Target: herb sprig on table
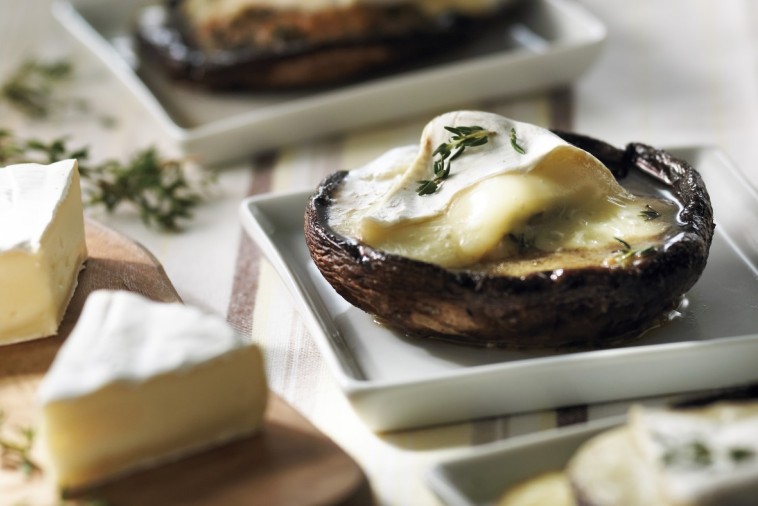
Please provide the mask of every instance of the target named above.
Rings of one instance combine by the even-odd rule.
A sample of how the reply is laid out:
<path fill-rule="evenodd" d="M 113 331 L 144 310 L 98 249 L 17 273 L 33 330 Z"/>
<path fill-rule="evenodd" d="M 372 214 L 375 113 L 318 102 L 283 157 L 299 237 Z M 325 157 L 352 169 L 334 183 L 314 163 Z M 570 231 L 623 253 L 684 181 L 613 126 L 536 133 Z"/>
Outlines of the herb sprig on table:
<path fill-rule="evenodd" d="M 33 119 L 47 119 L 59 112 L 72 112 L 85 114 L 93 117 L 105 128 L 114 128 L 117 122 L 114 117 L 108 114 L 95 113 L 91 110 L 90 103 L 85 98 L 72 96 L 63 93 L 66 84 L 74 81 L 75 69 L 73 62 L 69 59 L 62 59 L 51 61 L 42 61 L 35 58 L 27 58 L 20 63 L 0 85 L 0 102 L 5 102 L 18 111 Z"/>
<path fill-rule="evenodd" d="M 7 130 L 0 130 L 0 165 L 5 165 L 30 162 L 47 164 L 70 158 L 78 159 L 86 205 L 101 206 L 110 214 L 123 205 L 132 205 L 137 209 L 143 222 L 147 225 L 168 231 L 180 230 L 184 222 L 192 217 L 193 211 L 206 197 L 206 190 L 214 179 L 207 174 L 195 180 L 190 177 L 189 170 L 182 161 L 162 158 L 154 146 L 137 152 L 127 161 L 110 160 L 97 164 L 89 164 L 89 151 L 87 147 L 75 149 L 68 148 L 66 138 L 60 138 L 47 143 L 37 139 L 20 139 Z"/>
<path fill-rule="evenodd" d="M 34 430 L 30 427 L 18 427 L 15 435 L 12 439 L 4 433 L 3 429 L 6 419 L 4 411 L 0 410 L 0 463 L 2 467 L 20 471 L 29 476 L 41 469 L 32 459 L 30 455 L 36 434 Z"/>
<path fill-rule="evenodd" d="M 35 59 L 27 59 L 7 78 L 0 88 L 0 96 L 14 107 L 27 115 L 39 118 L 48 116 L 55 106 L 57 101 L 54 93 L 57 86 L 71 79 L 73 75 L 73 64 L 67 60 L 60 60 L 48 62 L 42 62 Z"/>

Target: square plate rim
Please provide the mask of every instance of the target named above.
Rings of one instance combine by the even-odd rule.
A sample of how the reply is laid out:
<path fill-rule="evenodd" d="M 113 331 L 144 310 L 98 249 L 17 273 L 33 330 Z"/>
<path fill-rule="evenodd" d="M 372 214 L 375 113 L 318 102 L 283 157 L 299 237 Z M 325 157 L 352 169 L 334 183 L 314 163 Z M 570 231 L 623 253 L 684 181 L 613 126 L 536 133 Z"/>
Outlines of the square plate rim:
<path fill-rule="evenodd" d="M 495 458 L 507 459 L 510 454 L 520 450 L 528 450 L 541 445 L 553 445 L 565 439 L 580 439 L 585 442 L 591 437 L 599 433 L 623 425 L 627 420 L 627 415 L 618 415 L 589 421 L 584 423 L 550 429 L 496 441 L 475 447 L 465 448 L 457 455 L 443 459 L 433 464 L 425 473 L 425 481 L 432 491 L 448 506 L 475 506 L 479 503 L 473 501 L 450 480 L 449 476 L 455 473 L 456 468 L 465 467 L 479 460 Z M 503 493 L 508 484 L 503 486 Z"/>

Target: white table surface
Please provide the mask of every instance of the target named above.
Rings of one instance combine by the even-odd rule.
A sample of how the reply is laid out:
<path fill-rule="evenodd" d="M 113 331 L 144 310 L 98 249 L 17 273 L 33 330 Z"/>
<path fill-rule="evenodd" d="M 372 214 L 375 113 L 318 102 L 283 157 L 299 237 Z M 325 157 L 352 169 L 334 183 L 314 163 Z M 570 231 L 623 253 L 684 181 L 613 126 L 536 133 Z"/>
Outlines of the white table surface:
<path fill-rule="evenodd" d="M 758 4 L 745 0 L 582 0 L 609 28 L 609 39 L 601 58 L 569 90 L 514 97 L 470 105 L 541 124 L 550 124 L 550 112 L 557 100 L 567 108 L 571 128 L 619 145 L 635 140 L 658 146 L 715 145 L 723 148 L 757 187 L 758 177 Z M 266 349 L 270 385 L 355 458 L 369 478 L 379 505 L 438 505 L 423 479 L 430 465 L 474 445 L 569 423 L 573 412 L 546 411 L 381 435 L 374 434 L 361 422 L 335 384 L 278 277 L 264 260 L 256 277 L 258 286 L 254 312 L 246 317 L 253 327 L 243 329 Z M 72 57 L 77 65 L 76 77 L 67 93 L 87 97 L 94 111 L 117 118 L 116 128 L 106 129 L 89 115 L 73 115 L 33 121 L 0 103 L 0 128 L 45 139 L 67 135 L 73 145 L 91 145 L 92 159 L 121 158 L 151 144 L 171 155 L 178 150 L 144 109 L 102 65 L 55 22 L 50 13 L 50 0 L 0 0 L 0 81 L 26 57 Z M 164 234 L 145 228 L 134 215 L 124 213 L 111 217 L 93 213 L 98 219 L 143 243 L 159 258 L 184 301 L 225 315 L 229 309 L 242 235 L 237 215 L 239 203 L 255 180 L 252 161 L 223 167 L 215 196 L 199 209 L 188 229 L 180 234 Z M 294 146 L 275 152 L 271 191 L 313 188 L 322 175 L 334 168 L 350 168 L 369 160 L 393 145 L 414 142 L 428 117 L 417 117 Z M 592 419 L 624 413 L 628 401 L 587 407 L 579 417 Z"/>

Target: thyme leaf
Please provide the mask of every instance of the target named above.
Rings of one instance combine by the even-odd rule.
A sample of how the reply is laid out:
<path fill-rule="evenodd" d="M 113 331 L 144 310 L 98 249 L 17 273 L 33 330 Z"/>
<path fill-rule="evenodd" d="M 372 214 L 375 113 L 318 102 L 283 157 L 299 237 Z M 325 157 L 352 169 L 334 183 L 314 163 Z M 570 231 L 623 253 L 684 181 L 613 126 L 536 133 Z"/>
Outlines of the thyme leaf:
<path fill-rule="evenodd" d="M 622 245 L 622 248 L 614 254 L 613 259 L 616 263 L 621 263 L 633 258 L 637 258 L 649 255 L 658 249 L 652 245 L 646 247 L 638 248 L 634 248 L 627 242 L 621 238 L 614 236 L 614 239 Z"/>
<path fill-rule="evenodd" d="M 56 139 L 48 143 L 37 139 L 19 139 L 7 130 L 0 130 L 0 162 L 4 165 L 29 162 L 47 164 L 66 159 L 73 158 L 78 159 L 86 205 L 102 207 L 111 214 L 124 205 L 130 205 L 137 209 L 142 220 L 146 225 L 169 231 L 179 231 L 184 222 L 192 217 L 194 209 L 206 198 L 205 191 L 214 179 L 206 173 L 197 181 L 192 180 L 188 169 L 181 160 L 163 159 L 153 146 L 137 152 L 125 162 L 111 159 L 98 164 L 89 164 L 89 148 L 70 149 L 65 138 Z"/>
<path fill-rule="evenodd" d="M 511 144 L 515 151 L 519 153 L 520 154 L 526 154 L 526 152 L 522 146 L 518 144 L 517 139 L 517 135 L 515 129 L 516 128 L 511 128 L 510 133 L 510 140 Z"/>
<path fill-rule="evenodd" d="M 449 142 L 440 144 L 433 152 L 433 157 L 438 157 L 433 163 L 433 178 L 428 180 L 419 180 L 416 190 L 419 196 L 427 195 L 435 193 L 439 188 L 442 182 L 449 177 L 451 165 L 452 161 L 462 155 L 466 148 L 470 148 L 486 144 L 489 140 L 489 136 L 494 134 L 479 126 L 460 126 L 458 127 L 446 126 L 444 128 L 453 134 Z"/>
<path fill-rule="evenodd" d="M 738 463 L 755 458 L 755 454 L 753 450 L 748 448 L 739 447 L 735 447 L 729 449 L 729 455 L 732 461 Z"/>
<path fill-rule="evenodd" d="M 694 440 L 684 444 L 670 448 L 663 454 L 662 458 L 664 465 L 668 467 L 706 467 L 711 465 L 713 461 L 713 456 L 711 450 L 702 441 Z"/>
<path fill-rule="evenodd" d="M 645 205 L 646 209 L 641 211 L 640 214 L 641 217 L 645 218 L 645 221 L 651 221 L 660 217 L 660 213 L 654 209 L 648 204 Z"/>

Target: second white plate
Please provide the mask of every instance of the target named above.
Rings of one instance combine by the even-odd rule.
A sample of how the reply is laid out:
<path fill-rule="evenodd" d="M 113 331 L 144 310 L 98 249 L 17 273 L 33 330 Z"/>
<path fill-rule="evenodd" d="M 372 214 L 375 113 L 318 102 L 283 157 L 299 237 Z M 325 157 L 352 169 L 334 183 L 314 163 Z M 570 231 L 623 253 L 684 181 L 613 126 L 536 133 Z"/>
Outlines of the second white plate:
<path fill-rule="evenodd" d="M 621 417 L 592 422 L 578 427 L 571 427 L 552 430 L 515 439 L 497 442 L 482 448 L 476 448 L 457 458 L 451 459 L 436 465 L 430 470 L 427 480 L 431 488 L 447 506 L 493 506 L 506 490 L 528 479 L 541 474 L 564 469 L 571 458 L 580 446 L 594 436 L 604 431 L 617 426 L 625 421 Z"/>
<path fill-rule="evenodd" d="M 303 238 L 303 215 L 308 193 L 266 195 L 245 200 L 241 210 L 242 224 L 283 278 L 321 351 L 347 396 L 370 427 L 383 431 L 518 412 L 719 387 L 758 380 L 758 242 L 758 195 L 723 153 L 715 148 L 691 148 L 670 151 L 693 164 L 705 178 L 715 210 L 717 227 L 706 271 L 687 297 L 689 305 L 681 316 L 627 346 L 603 350 L 576 352 L 523 352 L 465 347 L 429 340 L 411 339 L 376 324 L 371 316 L 347 303 L 325 281 L 311 260 Z"/>
<path fill-rule="evenodd" d="M 146 107 L 164 128 L 188 153 L 200 155 L 204 163 L 222 162 L 243 157 L 251 153 L 374 123 L 389 121 L 422 112 L 439 112 L 478 100 L 547 88 L 570 82 L 587 69 L 599 53 L 606 36 L 604 25 L 579 5 L 569 0 L 529 0 L 499 35 L 419 66 L 382 77 L 331 89 L 294 93 L 212 93 L 171 81 L 160 69 L 140 60 L 134 49 L 133 26 L 135 16 L 140 7 L 155 4 L 160 0 L 56 0 L 54 12 L 59 21 L 104 63 Z"/>

